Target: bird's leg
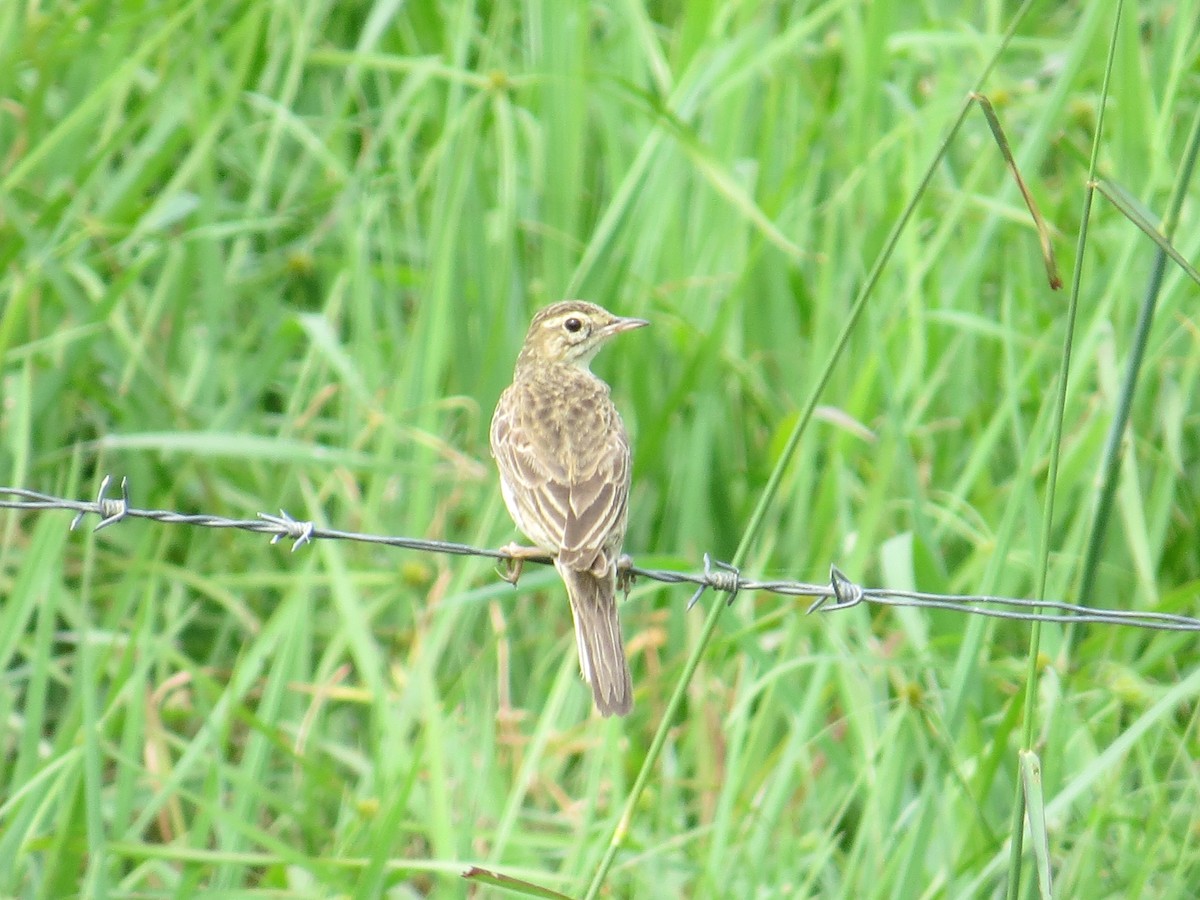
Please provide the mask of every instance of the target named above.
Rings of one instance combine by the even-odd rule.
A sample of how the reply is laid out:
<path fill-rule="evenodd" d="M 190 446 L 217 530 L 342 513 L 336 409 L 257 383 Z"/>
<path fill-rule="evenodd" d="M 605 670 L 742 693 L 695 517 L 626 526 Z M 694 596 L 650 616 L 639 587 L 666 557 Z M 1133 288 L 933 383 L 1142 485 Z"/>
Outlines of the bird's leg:
<path fill-rule="evenodd" d="M 633 558 L 628 554 L 621 554 L 616 563 L 616 575 L 617 589 L 623 593 L 625 599 L 627 600 L 636 576 L 633 571 Z"/>
<path fill-rule="evenodd" d="M 516 585 L 520 577 L 525 560 L 532 559 L 546 559 L 550 556 L 545 550 L 539 547 L 524 546 L 512 542 L 500 548 L 500 552 L 506 554 L 507 558 L 502 561 L 504 567 L 502 572 L 498 570 L 499 576 L 508 583 Z"/>

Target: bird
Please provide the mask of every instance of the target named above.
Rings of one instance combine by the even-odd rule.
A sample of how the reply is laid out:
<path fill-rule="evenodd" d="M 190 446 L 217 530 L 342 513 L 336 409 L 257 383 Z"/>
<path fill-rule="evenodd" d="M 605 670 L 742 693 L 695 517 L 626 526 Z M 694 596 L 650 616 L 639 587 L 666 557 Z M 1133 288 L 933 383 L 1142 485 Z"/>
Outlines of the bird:
<path fill-rule="evenodd" d="M 590 371 L 590 364 L 601 348 L 617 335 L 650 324 L 644 319 L 617 316 L 595 304 L 576 299 L 549 304 L 534 315 L 516 362 L 512 384 L 500 396 L 490 427 L 490 448 L 498 467 L 503 498 L 516 527 L 537 547 L 510 545 L 504 549 L 511 559 L 510 580 L 515 583 L 523 559 L 550 556 L 566 588 L 572 611 L 582 675 L 591 687 L 596 708 L 602 716 L 627 715 L 632 709 L 632 679 L 623 644 L 616 600 L 617 570 L 627 525 L 631 470 L 629 438 L 606 383 Z"/>

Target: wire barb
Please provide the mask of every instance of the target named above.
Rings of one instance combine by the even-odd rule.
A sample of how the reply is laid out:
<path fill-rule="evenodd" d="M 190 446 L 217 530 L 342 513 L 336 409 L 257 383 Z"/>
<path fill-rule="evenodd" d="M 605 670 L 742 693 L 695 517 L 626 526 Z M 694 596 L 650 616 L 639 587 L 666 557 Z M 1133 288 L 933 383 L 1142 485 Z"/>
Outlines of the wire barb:
<path fill-rule="evenodd" d="M 122 497 L 115 499 L 106 496 L 112 477 L 107 475 L 102 479 L 94 505 L 77 504 L 78 511 L 70 525 L 70 530 L 74 531 L 87 513 L 94 512 L 101 516 L 101 521 L 94 527 L 93 532 L 97 532 L 122 520 L 129 514 L 130 502 L 128 479 L 124 476 L 121 483 Z"/>
<path fill-rule="evenodd" d="M 760 591 L 787 597 L 816 597 L 807 612 L 844 610 L 863 604 L 925 608 L 1011 620 L 1052 622 L 1063 624 L 1105 624 L 1165 631 L 1200 632 L 1200 619 L 1167 612 L 1094 608 L 1065 602 L 980 595 L 948 595 L 863 587 L 846 576 L 837 566 L 831 566 L 827 585 L 792 581 L 757 581 L 745 578 L 736 567 L 705 555 L 702 573 L 640 568 L 625 554 L 617 561 L 618 574 L 626 591 L 636 576 L 665 584 L 689 584 L 697 586 L 686 607 L 691 610 L 708 588 L 729 594 L 729 604 L 743 591 Z M 70 526 L 73 531 L 89 513 L 101 517 L 94 532 L 130 518 L 150 519 L 161 523 L 235 529 L 272 535 L 272 544 L 290 538 L 293 551 L 317 539 L 356 541 L 430 553 L 480 557 L 501 561 L 514 559 L 513 546 L 492 550 L 454 542 L 366 534 L 319 528 L 311 521 L 296 520 L 282 509 L 278 516 L 259 513 L 256 519 L 241 520 L 203 514 L 184 514 L 172 511 L 138 509 L 131 506 L 128 479 L 122 478 L 120 498 L 107 497 L 112 478 L 104 476 L 94 502 L 70 500 L 20 488 L 0 487 L 0 501 L 0 507 L 25 511 L 64 510 L 76 512 Z M 550 556 L 534 553 L 532 548 L 520 548 L 529 552 L 518 554 L 523 562 L 551 564 Z"/>
<path fill-rule="evenodd" d="M 851 580 L 835 565 L 830 566 L 830 595 L 823 594 L 806 609 L 806 615 L 819 611 L 825 612 L 843 609 L 858 605 L 866 598 L 866 591 L 859 585 Z M 832 597 L 834 604 L 826 603 Z"/>
<path fill-rule="evenodd" d="M 294 552 L 299 548 L 312 541 L 316 525 L 311 521 L 300 521 L 293 518 L 285 510 L 281 509 L 278 517 L 263 513 L 257 513 L 258 518 L 278 528 L 278 532 L 274 533 L 270 542 L 273 545 L 285 539 L 293 539 L 293 544 L 290 552 Z"/>
<path fill-rule="evenodd" d="M 714 564 L 709 554 L 705 553 L 703 557 L 704 569 L 703 578 L 697 589 L 688 602 L 686 609 L 691 610 L 699 600 L 706 589 L 709 588 L 730 594 L 726 605 L 731 606 L 743 585 L 740 570 L 731 564 L 720 561 L 715 562 L 716 567 L 722 571 L 714 571 L 712 567 Z"/>

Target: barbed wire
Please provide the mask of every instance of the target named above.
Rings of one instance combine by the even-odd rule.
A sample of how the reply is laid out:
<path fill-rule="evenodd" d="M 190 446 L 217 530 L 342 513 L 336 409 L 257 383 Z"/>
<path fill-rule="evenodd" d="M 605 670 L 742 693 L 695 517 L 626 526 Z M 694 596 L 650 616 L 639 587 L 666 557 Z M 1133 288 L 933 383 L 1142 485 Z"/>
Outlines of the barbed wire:
<path fill-rule="evenodd" d="M 701 573 L 637 567 L 627 555 L 618 564 L 625 586 L 639 577 L 663 583 L 696 585 L 687 609 L 695 605 L 707 589 L 726 594 L 730 605 L 741 592 L 764 592 L 785 596 L 816 597 L 806 613 L 842 611 L 865 603 L 883 606 L 934 609 L 1012 620 L 1117 625 L 1167 631 L 1200 632 L 1200 619 L 1171 613 L 1094 608 L 1072 603 L 981 595 L 953 595 L 864 587 L 851 580 L 835 565 L 831 565 L 828 584 L 783 580 L 765 581 L 746 578 L 738 569 L 705 556 Z M 0 499 L 0 508 L 20 510 L 63 510 L 76 512 L 69 528 L 74 531 L 89 514 L 101 517 L 93 532 L 129 519 L 149 519 L 160 523 L 235 529 L 270 535 L 272 544 L 291 539 L 293 552 L 313 540 L 345 540 L 434 553 L 487 558 L 511 564 L 527 562 L 551 564 L 551 556 L 531 556 L 512 545 L 494 550 L 453 542 L 368 534 L 316 527 L 313 522 L 297 520 L 281 509 L 278 516 L 258 512 L 255 519 L 234 519 L 208 514 L 184 514 L 167 510 L 141 509 L 131 506 L 128 479 L 121 479 L 121 497 L 108 497 L 111 478 L 104 476 L 95 501 L 75 501 L 21 488 L 0 487 L 0 495 L 19 499 Z"/>

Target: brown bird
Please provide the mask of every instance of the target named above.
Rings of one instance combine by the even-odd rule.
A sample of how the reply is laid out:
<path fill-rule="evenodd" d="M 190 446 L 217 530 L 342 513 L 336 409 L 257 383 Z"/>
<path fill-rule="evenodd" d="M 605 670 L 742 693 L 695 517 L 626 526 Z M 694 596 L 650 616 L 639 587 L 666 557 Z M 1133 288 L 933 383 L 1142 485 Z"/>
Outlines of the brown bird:
<path fill-rule="evenodd" d="M 625 427 L 610 397 L 609 386 L 590 371 L 590 363 L 604 344 L 617 334 L 649 324 L 646 320 L 615 316 L 596 304 L 571 300 L 552 304 L 535 314 L 516 363 L 513 383 L 501 394 L 490 428 L 491 449 L 499 469 L 503 497 L 515 524 L 538 548 L 510 545 L 507 549 L 515 558 L 513 579 L 519 574 L 521 558 L 550 555 L 567 588 L 574 619 L 582 675 L 591 685 L 596 706 L 603 716 L 628 714 L 632 707 L 632 681 L 624 652 L 616 600 L 617 565 L 627 525 L 627 505 L 630 482 L 630 449 Z"/>

